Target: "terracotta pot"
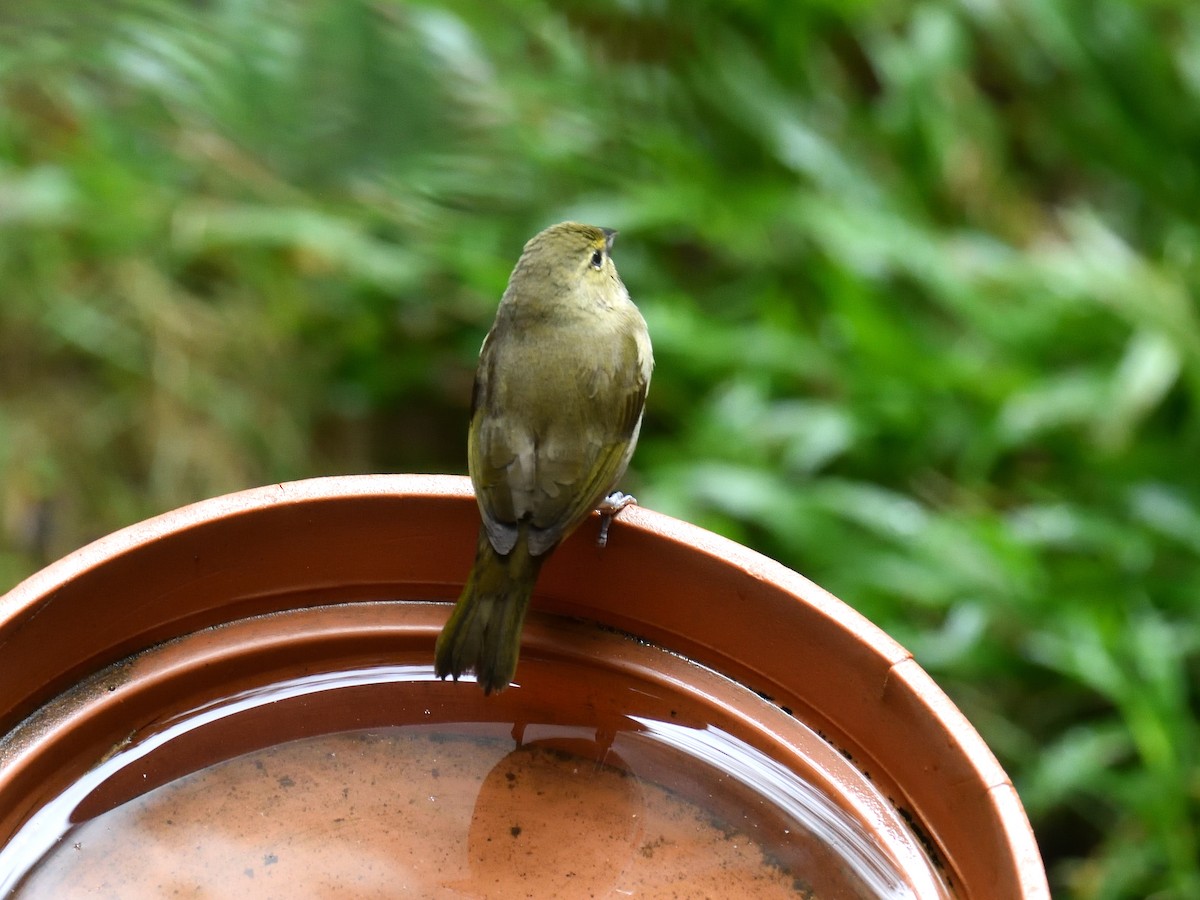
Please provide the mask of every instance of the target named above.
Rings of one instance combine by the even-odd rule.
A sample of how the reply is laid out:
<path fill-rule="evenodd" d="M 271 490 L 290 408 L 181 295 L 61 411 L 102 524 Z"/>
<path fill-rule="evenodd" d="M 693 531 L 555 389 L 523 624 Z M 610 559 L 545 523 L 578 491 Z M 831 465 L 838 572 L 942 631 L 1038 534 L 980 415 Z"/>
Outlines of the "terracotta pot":
<path fill-rule="evenodd" d="M 205 501 L 117 532 L 40 571 L 0 599 L 0 735 L 0 847 L 25 833 L 39 808 L 80 780 L 116 747 L 146 746 L 139 764 L 91 787 L 76 813 L 101 812 L 219 759 L 313 735 L 406 722 L 500 723 L 504 730 L 532 722 L 585 727 L 610 735 L 605 746 L 579 747 L 578 732 L 530 742 L 610 761 L 633 753 L 644 771 L 670 773 L 674 764 L 657 749 L 610 742 L 629 719 L 695 726 L 710 722 L 815 784 L 867 827 L 901 867 L 918 863 L 911 895 L 934 896 L 935 880 L 963 898 L 1040 898 L 1050 896 L 1034 837 L 1012 784 L 977 733 L 904 649 L 830 594 L 785 567 L 713 534 L 647 510 L 630 508 L 616 521 L 606 550 L 595 547 L 595 523 L 580 529 L 544 568 L 525 635 L 517 687 L 486 700 L 474 684 L 433 681 L 427 674 L 434 639 L 469 567 L 478 519 L 468 480 L 449 476 L 355 476 L 280 484 Z M 259 703 L 254 717 L 223 720 L 173 739 L 171 755 L 150 749 L 184 710 L 205 710 L 223 696 L 253 697 L 263 684 L 336 677 L 341 669 L 388 665 L 409 673 L 381 705 L 378 693 L 343 684 L 338 693 Z"/>

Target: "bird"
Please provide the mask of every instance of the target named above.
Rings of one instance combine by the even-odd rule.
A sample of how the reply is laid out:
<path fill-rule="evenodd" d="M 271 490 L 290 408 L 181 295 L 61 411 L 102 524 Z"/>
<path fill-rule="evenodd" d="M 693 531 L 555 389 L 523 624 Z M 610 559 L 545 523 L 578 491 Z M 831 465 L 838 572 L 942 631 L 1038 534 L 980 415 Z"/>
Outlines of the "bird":
<path fill-rule="evenodd" d="M 647 324 L 625 288 L 611 257 L 616 230 L 564 221 L 544 229 L 527 242 L 511 274 L 492 325 L 482 345 L 472 392 L 467 464 L 481 518 L 474 561 L 459 598 L 435 645 L 435 675 L 443 679 L 473 672 L 486 695 L 505 690 L 514 680 L 524 619 L 539 572 L 551 554 L 595 509 L 604 514 L 599 543 L 605 544 L 610 519 L 636 499 L 616 490 L 637 444 L 654 361 Z"/>

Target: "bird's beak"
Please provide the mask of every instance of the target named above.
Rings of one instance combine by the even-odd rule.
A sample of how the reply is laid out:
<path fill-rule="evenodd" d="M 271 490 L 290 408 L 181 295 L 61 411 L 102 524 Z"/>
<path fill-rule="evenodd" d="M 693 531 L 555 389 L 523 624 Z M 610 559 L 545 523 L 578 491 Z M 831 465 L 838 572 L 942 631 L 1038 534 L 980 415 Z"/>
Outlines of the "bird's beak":
<path fill-rule="evenodd" d="M 605 237 L 606 252 L 611 253 L 615 237 L 618 233 L 615 229 L 605 228 L 600 228 Z"/>

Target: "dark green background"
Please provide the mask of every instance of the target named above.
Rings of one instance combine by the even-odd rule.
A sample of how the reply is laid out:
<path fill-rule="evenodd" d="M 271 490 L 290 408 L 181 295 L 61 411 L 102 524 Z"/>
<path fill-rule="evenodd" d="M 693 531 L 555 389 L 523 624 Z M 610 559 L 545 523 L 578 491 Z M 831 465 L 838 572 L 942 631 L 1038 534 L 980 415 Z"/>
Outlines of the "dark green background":
<path fill-rule="evenodd" d="M 252 485 L 325 473 L 464 470 L 466 413 L 476 352 L 523 240 L 564 217 L 620 228 L 616 261 L 650 325 L 658 361 L 642 442 L 627 484 L 646 505 L 726 533 L 808 574 L 895 635 L 952 695 L 1011 772 L 1037 830 L 1058 897 L 1200 897 L 1200 729 L 1196 726 L 1200 588 L 1200 322 L 1200 6 L 1189 0 L 965 0 L 958 2 L 456 2 L 210 0 L 83 3 L 34 1 L 0 7 L 0 589 L 93 537 L 184 503 Z"/>

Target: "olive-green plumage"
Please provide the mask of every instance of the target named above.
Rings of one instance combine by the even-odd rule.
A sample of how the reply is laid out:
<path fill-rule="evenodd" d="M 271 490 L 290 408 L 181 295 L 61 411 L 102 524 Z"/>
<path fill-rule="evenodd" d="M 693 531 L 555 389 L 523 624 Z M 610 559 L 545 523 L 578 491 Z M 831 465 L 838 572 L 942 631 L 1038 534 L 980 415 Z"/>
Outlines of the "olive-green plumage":
<path fill-rule="evenodd" d="M 437 641 L 434 669 L 442 678 L 474 671 L 486 694 L 506 688 L 515 674 L 522 626 L 539 569 L 550 553 L 609 495 L 624 472 L 636 443 L 653 362 L 646 325 L 619 277 L 610 256 L 614 231 L 568 222 L 550 227 L 529 240 L 513 271 L 492 328 L 483 343 L 474 388 L 468 446 L 469 469 L 482 519 L 473 567 L 457 605 Z"/>

